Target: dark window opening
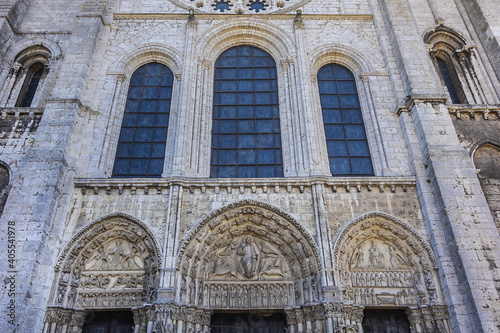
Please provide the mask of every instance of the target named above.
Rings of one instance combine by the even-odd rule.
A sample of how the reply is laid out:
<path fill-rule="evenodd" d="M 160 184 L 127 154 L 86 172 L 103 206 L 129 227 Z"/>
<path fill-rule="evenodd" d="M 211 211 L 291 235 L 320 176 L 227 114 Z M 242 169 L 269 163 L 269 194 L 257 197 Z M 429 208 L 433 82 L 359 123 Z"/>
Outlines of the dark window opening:
<path fill-rule="evenodd" d="M 363 331 L 365 333 L 410 333 L 410 325 L 404 310 L 398 309 L 365 309 L 362 323 Z"/>
<path fill-rule="evenodd" d="M 365 176 L 374 174 L 358 96 L 354 76 L 350 70 L 340 64 L 327 64 L 320 69 L 317 75 L 327 147 L 331 173 L 335 176 Z"/>
<path fill-rule="evenodd" d="M 115 160 L 113 172 L 113 177 L 160 177 L 163 169 L 170 110 L 173 81 L 173 74 L 169 68 L 159 63 L 149 63 L 136 70 L 131 79 Z"/>
<path fill-rule="evenodd" d="M 34 97 L 39 85 L 41 79 L 44 73 L 44 66 L 40 63 L 36 63 L 28 70 L 25 81 L 22 88 L 17 102 L 15 107 L 31 107 Z"/>
<path fill-rule="evenodd" d="M 279 109 L 275 61 L 267 52 L 255 47 L 243 45 L 228 49 L 219 57 L 215 65 L 214 100 L 213 113 L 211 172 L 211 178 L 230 178 L 283 177 L 280 129 Z"/>
<path fill-rule="evenodd" d="M 95 312 L 87 312 L 86 319 L 83 328 L 83 333 L 132 333 L 134 330 L 134 323 L 133 316 L 132 312 L 128 311 L 97 311 Z"/>
<path fill-rule="evenodd" d="M 457 76 L 454 70 L 448 66 L 451 64 L 440 58 L 436 58 L 440 73 L 453 104 L 465 104 L 466 100 L 465 96 L 462 90 Z"/>
<path fill-rule="evenodd" d="M 9 173 L 8 169 L 2 165 L 0 165 L 0 214 L 3 212 L 8 195 L 9 189 L 9 184 L 10 180 Z"/>
<path fill-rule="evenodd" d="M 286 322 L 284 314 L 280 313 L 271 314 L 267 314 L 256 312 L 251 312 L 249 313 L 216 313 L 212 315 L 211 322 L 211 333 L 253 333 L 257 332 L 264 333 L 286 333 Z"/>

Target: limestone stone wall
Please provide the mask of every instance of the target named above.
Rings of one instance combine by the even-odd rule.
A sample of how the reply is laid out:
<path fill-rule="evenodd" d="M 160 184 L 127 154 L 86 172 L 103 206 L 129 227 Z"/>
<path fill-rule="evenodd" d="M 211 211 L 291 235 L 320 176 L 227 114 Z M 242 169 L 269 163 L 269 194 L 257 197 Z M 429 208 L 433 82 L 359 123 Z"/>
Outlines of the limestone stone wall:
<path fill-rule="evenodd" d="M 258 12 L 243 1 L 228 1 L 229 11 L 214 10 L 214 0 L 13 0 L 0 3 L 0 160 L 10 174 L 9 194 L 0 221 L 0 258 L 8 258 L 9 245 L 15 244 L 15 260 L 1 262 L 2 306 L 16 304 L 12 322 L 0 320 L 0 332 L 81 332 L 87 311 L 118 309 L 134 312 L 134 332 L 209 332 L 211 311 L 274 309 L 285 313 L 289 332 L 362 332 L 363 307 L 404 308 L 413 332 L 496 332 L 500 327 L 500 267 L 498 178 L 496 171 L 498 160 L 491 145 L 500 144 L 498 122 L 500 95 L 496 1 L 409 0 L 268 0 Z M 219 55 L 230 47 L 246 44 L 262 48 L 276 61 L 284 178 L 210 179 L 210 168 L 214 66 Z M 161 178 L 111 178 L 131 75 L 148 62 L 161 62 L 173 70 L 174 82 L 164 168 Z M 330 63 L 342 64 L 354 74 L 375 175 L 368 177 L 331 177 L 317 82 L 319 68 Z M 17 108 L 12 105 L 19 91 L 23 64 L 16 60 L 24 52 L 43 61 L 47 73 L 33 108 Z M 434 57 L 445 49 L 450 51 L 450 61 L 471 105 L 452 105 Z"/>

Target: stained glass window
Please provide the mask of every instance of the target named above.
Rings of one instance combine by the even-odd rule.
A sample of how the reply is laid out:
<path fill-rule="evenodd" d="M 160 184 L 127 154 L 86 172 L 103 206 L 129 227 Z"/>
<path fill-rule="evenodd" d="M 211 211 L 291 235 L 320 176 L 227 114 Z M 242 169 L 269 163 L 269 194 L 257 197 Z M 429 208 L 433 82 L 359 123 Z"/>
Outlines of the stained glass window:
<path fill-rule="evenodd" d="M 157 63 L 149 63 L 136 70 L 131 78 L 127 101 L 118 144 L 113 172 L 113 177 L 160 177 L 162 173 L 164 160 L 173 84 L 173 75 L 170 69 L 164 65 Z"/>
<path fill-rule="evenodd" d="M 220 178 L 279 177 L 283 177 L 277 85 L 275 60 L 266 52 L 256 47 L 242 45 L 227 50 L 216 60 L 215 71 L 211 167 L 211 177 Z"/>
<path fill-rule="evenodd" d="M 317 76 L 321 103 L 324 126 L 331 173 L 335 176 L 364 175 L 374 175 L 368 143 L 366 135 L 354 77 L 350 70 L 340 64 L 327 64 L 320 69 Z"/>

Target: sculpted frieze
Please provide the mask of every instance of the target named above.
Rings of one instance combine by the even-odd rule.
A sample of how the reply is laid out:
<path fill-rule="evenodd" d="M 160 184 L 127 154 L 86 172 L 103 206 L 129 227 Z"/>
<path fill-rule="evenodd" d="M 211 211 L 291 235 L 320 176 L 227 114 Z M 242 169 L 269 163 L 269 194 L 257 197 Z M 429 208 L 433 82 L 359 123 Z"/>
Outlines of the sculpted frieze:
<path fill-rule="evenodd" d="M 268 308 L 282 308 L 289 305 L 293 297 L 293 285 L 290 283 L 278 283 L 274 284 L 266 283 L 252 284 L 230 283 L 206 283 L 205 287 L 207 291 L 206 306 L 217 309 L 229 308 L 234 309 L 249 309 L 253 308 L 257 309 Z"/>
<path fill-rule="evenodd" d="M 143 303 L 143 295 L 139 292 L 105 292 L 101 293 L 97 292 L 84 292 L 79 295 L 77 303 L 78 307 L 89 308 L 99 308 L 103 307 L 108 308 L 120 308 L 127 307 L 138 306 Z"/>

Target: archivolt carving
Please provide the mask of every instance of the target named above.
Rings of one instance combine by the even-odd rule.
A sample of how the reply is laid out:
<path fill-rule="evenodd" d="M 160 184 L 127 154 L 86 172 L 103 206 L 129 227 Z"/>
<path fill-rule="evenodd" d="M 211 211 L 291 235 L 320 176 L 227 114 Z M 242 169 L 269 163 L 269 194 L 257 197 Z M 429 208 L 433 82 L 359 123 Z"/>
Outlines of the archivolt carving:
<path fill-rule="evenodd" d="M 369 213 L 354 220 L 343 229 L 336 240 L 334 252 L 338 271 L 339 284 L 344 298 L 355 304 L 368 305 L 384 305 L 411 306 L 436 303 L 439 297 L 436 291 L 436 273 L 437 269 L 434 258 L 429 247 L 411 227 L 388 215 L 381 213 Z"/>
<path fill-rule="evenodd" d="M 54 304 L 72 307 L 76 305 L 83 307 L 125 307 L 141 305 L 141 302 L 155 300 L 158 284 L 158 269 L 161 265 L 159 248 L 155 239 L 144 224 L 124 214 L 113 214 L 96 221 L 85 227 L 76 234 L 64 249 L 60 257 L 56 270 L 60 275 L 54 299 Z"/>
<path fill-rule="evenodd" d="M 300 304 L 314 302 L 320 299 L 320 288 L 317 276 L 320 269 L 318 252 L 311 237 L 293 217 L 274 207 L 257 201 L 246 200 L 225 207 L 209 215 L 189 234 L 182 246 L 177 264 L 179 283 L 178 300 L 182 303 L 220 308 L 230 307 L 229 301 L 237 301 L 225 294 L 233 292 L 238 296 L 238 307 L 272 307 L 280 307 L 284 299 Z M 253 295 L 261 295 L 259 299 L 252 302 L 248 300 Z M 272 298 L 263 299 L 264 295 L 274 295 Z"/>
<path fill-rule="evenodd" d="M 263 49 L 271 54 L 276 61 L 293 56 L 296 52 L 296 46 L 292 37 L 280 27 L 272 25 L 269 21 L 247 20 L 227 20 L 222 23 L 210 29 L 196 40 L 196 53 L 199 57 L 215 61 L 222 52 L 231 47 L 241 44 L 253 45 Z"/>

